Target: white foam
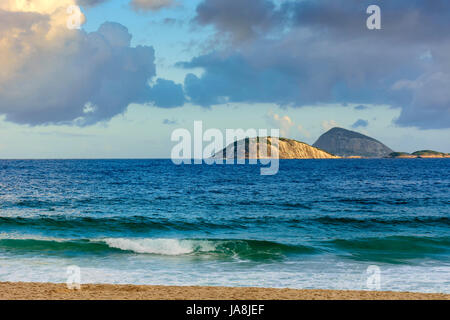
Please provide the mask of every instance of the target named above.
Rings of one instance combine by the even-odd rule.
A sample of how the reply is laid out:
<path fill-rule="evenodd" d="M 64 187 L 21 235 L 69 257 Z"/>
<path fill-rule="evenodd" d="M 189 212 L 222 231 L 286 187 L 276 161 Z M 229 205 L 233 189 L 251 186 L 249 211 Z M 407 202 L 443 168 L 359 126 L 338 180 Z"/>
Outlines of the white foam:
<path fill-rule="evenodd" d="M 191 240 L 169 239 L 138 239 L 116 238 L 106 238 L 101 241 L 105 242 L 109 247 L 141 253 L 165 255 L 182 255 L 200 251 L 205 252 L 214 251 L 217 244 L 211 241 L 203 240 Z"/>

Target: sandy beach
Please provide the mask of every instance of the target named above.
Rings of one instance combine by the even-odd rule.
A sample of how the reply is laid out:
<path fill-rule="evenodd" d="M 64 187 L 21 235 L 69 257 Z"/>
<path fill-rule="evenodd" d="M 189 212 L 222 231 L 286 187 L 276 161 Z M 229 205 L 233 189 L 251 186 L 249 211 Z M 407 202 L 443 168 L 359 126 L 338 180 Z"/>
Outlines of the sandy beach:
<path fill-rule="evenodd" d="M 0 282 L 0 300 L 127 300 L 254 300 L 450 300 L 450 294 L 398 292 L 366 291 L 324 290 L 310 290 L 236 287 L 166 286 L 136 285 L 88 284 L 82 285 L 80 290 L 69 290 L 65 284 L 42 283 Z"/>

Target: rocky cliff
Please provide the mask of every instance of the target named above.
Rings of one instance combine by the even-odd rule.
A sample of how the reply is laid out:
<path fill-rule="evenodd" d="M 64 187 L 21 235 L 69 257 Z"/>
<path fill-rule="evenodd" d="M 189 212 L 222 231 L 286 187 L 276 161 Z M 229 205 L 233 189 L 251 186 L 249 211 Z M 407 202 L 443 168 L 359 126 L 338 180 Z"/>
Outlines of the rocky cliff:
<path fill-rule="evenodd" d="M 336 127 L 331 129 L 319 137 L 319 138 L 313 145 L 313 146 L 342 157 L 353 157 L 376 158 L 386 157 L 392 153 L 393 151 L 382 143 L 375 139 L 359 133 L 341 128 Z"/>
<path fill-rule="evenodd" d="M 272 138 L 268 137 L 267 139 L 257 138 L 249 138 L 235 142 L 213 156 L 215 158 L 225 158 L 250 159 L 267 158 L 277 153 Z M 278 147 L 280 159 L 325 159 L 340 158 L 329 153 L 309 145 L 305 143 L 290 139 L 283 138 L 279 138 Z M 232 150 L 234 147 L 234 153 Z"/>

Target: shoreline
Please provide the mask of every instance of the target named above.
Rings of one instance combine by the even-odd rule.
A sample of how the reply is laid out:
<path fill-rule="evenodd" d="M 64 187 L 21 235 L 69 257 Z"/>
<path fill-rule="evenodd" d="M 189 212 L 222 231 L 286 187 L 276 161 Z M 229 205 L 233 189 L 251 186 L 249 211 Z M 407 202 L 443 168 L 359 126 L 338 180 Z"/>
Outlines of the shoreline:
<path fill-rule="evenodd" d="M 288 289 L 249 287 L 168 286 L 154 285 L 81 284 L 81 290 L 71 290 L 67 288 L 66 284 L 21 282 L 0 282 L 0 300 L 450 300 L 450 294 L 436 293 L 403 292 L 385 291 L 363 291 L 341 290 L 305 289 Z"/>

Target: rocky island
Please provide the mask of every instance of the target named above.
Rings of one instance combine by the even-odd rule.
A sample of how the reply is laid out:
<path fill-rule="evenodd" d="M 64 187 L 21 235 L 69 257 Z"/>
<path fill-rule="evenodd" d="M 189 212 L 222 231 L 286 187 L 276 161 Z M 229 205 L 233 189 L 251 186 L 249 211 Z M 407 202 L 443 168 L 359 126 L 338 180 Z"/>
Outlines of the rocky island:
<path fill-rule="evenodd" d="M 391 149 L 379 141 L 373 138 L 351 130 L 335 127 L 324 133 L 319 138 L 312 146 L 306 143 L 291 139 L 279 137 L 279 159 L 326 159 L 349 158 L 399 158 L 403 159 L 416 158 L 450 158 L 450 154 L 429 150 L 422 150 L 411 153 L 401 152 L 395 152 Z M 272 156 L 274 149 L 272 144 L 273 138 L 267 136 L 267 140 L 260 137 L 242 139 L 234 142 L 212 156 L 212 158 L 219 159 L 255 159 L 268 158 Z"/>
<path fill-rule="evenodd" d="M 417 151 L 410 154 L 405 152 L 394 152 L 389 155 L 390 158 L 450 158 L 450 154 L 448 153 L 444 153 L 431 150 L 419 150 L 421 151 Z"/>
<path fill-rule="evenodd" d="M 313 146 L 342 157 L 354 158 L 358 157 L 363 158 L 381 158 L 389 156 L 394 151 L 379 141 L 375 139 L 354 131 L 349 130 L 337 127 L 335 127 L 320 136 L 318 140 L 313 145 Z"/>
<path fill-rule="evenodd" d="M 263 139 L 259 138 L 250 138 L 239 140 L 229 145 L 224 149 L 214 155 L 213 158 L 220 159 L 257 159 L 269 157 L 273 154 L 272 137 L 267 137 L 267 139 Z M 325 151 L 296 140 L 284 138 L 279 138 L 279 159 L 334 159 L 341 158 Z"/>

